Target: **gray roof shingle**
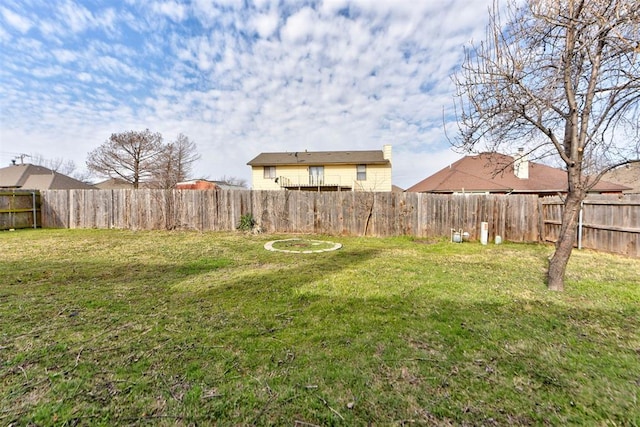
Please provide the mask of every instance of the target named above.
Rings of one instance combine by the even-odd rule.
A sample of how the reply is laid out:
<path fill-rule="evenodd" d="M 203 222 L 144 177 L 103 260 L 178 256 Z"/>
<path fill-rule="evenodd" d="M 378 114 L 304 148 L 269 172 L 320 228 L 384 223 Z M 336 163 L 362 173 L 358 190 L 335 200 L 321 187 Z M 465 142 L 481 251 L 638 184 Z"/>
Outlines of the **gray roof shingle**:
<path fill-rule="evenodd" d="M 261 153 L 246 164 L 252 166 L 263 166 L 294 165 L 298 164 L 311 165 L 348 164 L 390 164 L 389 160 L 385 159 L 382 150 L 373 150 L 369 151 L 347 151 L 303 152 L 283 152 Z"/>
<path fill-rule="evenodd" d="M 95 189 L 95 187 L 60 173 L 51 170 L 45 167 L 31 164 L 19 164 L 9 166 L 4 168 L 0 168 L 0 188 L 17 188 L 33 190 L 60 189 Z"/>
<path fill-rule="evenodd" d="M 514 158 L 507 155 L 496 153 L 483 153 L 478 155 L 464 157 L 407 189 L 410 192 L 422 192 L 445 193 L 461 192 L 522 193 L 561 193 L 567 191 L 567 175 L 564 170 L 529 161 L 529 179 L 520 179 L 515 175 L 513 166 Z M 601 192 L 622 192 L 626 187 L 601 180 L 592 191 Z"/>

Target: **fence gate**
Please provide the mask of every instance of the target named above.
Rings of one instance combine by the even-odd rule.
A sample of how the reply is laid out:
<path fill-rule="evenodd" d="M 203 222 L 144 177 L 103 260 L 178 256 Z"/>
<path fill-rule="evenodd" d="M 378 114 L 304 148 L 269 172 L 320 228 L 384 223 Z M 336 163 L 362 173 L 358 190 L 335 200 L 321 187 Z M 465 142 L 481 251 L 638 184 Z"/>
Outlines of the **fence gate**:
<path fill-rule="evenodd" d="M 633 257 L 640 257 L 640 196 L 634 195 L 619 196 L 605 195 L 589 196 L 583 203 L 582 210 L 577 226 L 576 240 L 574 246 L 589 249 L 622 254 Z M 563 201 L 558 197 L 542 198 L 543 237 L 546 242 L 556 242 L 560 229 L 563 207 Z"/>
<path fill-rule="evenodd" d="M 41 224 L 40 203 L 40 192 L 33 190 L 4 190 L 0 192 L 0 230 L 5 230 L 23 228 L 35 228 Z"/>

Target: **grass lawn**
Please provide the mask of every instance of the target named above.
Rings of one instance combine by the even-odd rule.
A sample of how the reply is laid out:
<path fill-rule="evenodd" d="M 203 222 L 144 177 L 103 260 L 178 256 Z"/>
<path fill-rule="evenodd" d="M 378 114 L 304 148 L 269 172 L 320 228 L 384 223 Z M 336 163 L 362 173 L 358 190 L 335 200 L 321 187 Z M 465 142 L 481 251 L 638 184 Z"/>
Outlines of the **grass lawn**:
<path fill-rule="evenodd" d="M 406 238 L 326 238 L 344 245 L 339 251 L 301 254 L 265 251 L 264 243 L 293 236 L 174 232 L 140 232 L 109 230 L 26 230 L 0 233 L 0 425 L 301 425 L 567 425 L 640 425 L 640 260 L 586 251 L 573 253 L 564 294 L 548 292 L 543 282 L 550 246 L 515 244 L 481 246 L 476 243 L 425 242 Z"/>

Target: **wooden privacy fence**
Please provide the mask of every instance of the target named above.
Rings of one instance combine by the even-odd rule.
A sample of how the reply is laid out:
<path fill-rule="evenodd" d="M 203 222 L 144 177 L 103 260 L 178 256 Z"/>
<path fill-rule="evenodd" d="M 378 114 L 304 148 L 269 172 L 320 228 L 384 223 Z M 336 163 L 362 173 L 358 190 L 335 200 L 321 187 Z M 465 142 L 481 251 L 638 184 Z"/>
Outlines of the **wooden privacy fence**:
<path fill-rule="evenodd" d="M 634 257 L 640 257 L 640 195 L 613 196 L 589 196 L 583 203 L 581 218 L 578 225 L 578 230 L 575 245 L 581 248 L 593 249 L 607 252 L 618 253 Z M 560 228 L 563 205 L 562 200 L 558 197 L 541 198 L 541 207 L 543 219 L 543 241 L 556 242 Z"/>
<path fill-rule="evenodd" d="M 491 242 L 497 235 L 508 241 L 521 242 L 556 241 L 560 226 L 562 202 L 558 197 L 540 199 L 534 195 L 441 195 L 413 193 L 331 192 L 221 190 L 47 190 L 41 192 L 42 226 L 56 228 L 80 228 L 163 229 L 188 229 L 204 231 L 233 231 L 238 225 L 241 215 L 252 214 L 264 231 L 272 233 L 314 233 L 318 234 L 384 236 L 407 235 L 421 238 L 450 236 L 451 229 L 468 231 L 472 240 L 479 240 L 481 222 L 488 222 Z M 640 257 L 640 196 L 591 196 L 584 202 L 580 238 L 575 244 L 582 247 Z"/>
<path fill-rule="evenodd" d="M 230 231 L 235 229 L 242 215 L 250 213 L 267 233 L 304 233 L 382 236 L 408 235 L 422 238 L 450 236 L 452 228 L 467 231 L 474 240 L 479 238 L 481 222 L 489 222 L 489 239 L 497 235 L 508 241 L 540 241 L 542 221 L 539 215 L 538 197 L 534 196 L 467 195 L 459 196 L 412 193 L 262 191 L 239 190 L 52 190 L 42 191 L 42 219 L 44 227 L 63 228 L 180 229 L 189 229 L 205 231 Z"/>
<path fill-rule="evenodd" d="M 24 190 L 0 190 L 0 230 L 5 230 L 23 228 L 36 228 L 40 223 L 40 195 L 38 191 Z"/>

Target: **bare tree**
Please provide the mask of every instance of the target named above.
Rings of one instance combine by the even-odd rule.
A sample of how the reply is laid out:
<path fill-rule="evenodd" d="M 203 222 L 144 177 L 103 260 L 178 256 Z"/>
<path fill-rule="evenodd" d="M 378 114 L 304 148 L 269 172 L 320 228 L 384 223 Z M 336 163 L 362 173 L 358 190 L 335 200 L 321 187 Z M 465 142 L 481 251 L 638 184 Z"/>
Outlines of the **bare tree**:
<path fill-rule="evenodd" d="M 241 187 L 248 188 L 248 184 L 246 179 L 233 176 L 229 176 L 223 175 L 222 177 L 217 180 L 218 181 L 231 185 L 239 186 Z"/>
<path fill-rule="evenodd" d="M 485 42 L 469 48 L 461 71 L 454 77 L 458 90 L 456 104 L 460 133 L 454 144 L 469 152 L 486 151 L 514 151 L 514 145 L 525 146 L 531 158 L 556 157 L 567 171 L 567 187 L 560 234 L 548 266 L 547 281 L 550 290 L 563 290 L 565 272 L 575 239 L 577 218 L 581 205 L 587 194 L 606 172 L 622 165 L 638 161 L 640 157 L 638 137 L 640 86 L 640 9 L 636 0 L 526 0 L 522 2 L 511 1 L 502 12 L 494 2 Z"/>
<path fill-rule="evenodd" d="M 162 137 L 160 133 L 153 133 L 147 129 L 143 131 L 130 131 L 117 134 L 112 134 L 110 138 L 96 149 L 90 152 L 86 163 L 89 170 L 101 176 L 121 179 L 132 184 L 134 188 L 138 188 L 141 183 L 151 180 L 158 169 L 163 154 L 166 146 L 162 143 Z"/>
<path fill-rule="evenodd" d="M 55 172 L 70 176 L 76 171 L 76 166 L 74 160 L 66 160 L 62 158 L 57 158 L 49 159 L 39 153 L 37 153 L 30 156 L 32 164 L 43 166 Z"/>
<path fill-rule="evenodd" d="M 37 153 L 30 156 L 32 160 L 32 164 L 43 166 L 54 171 L 71 177 L 77 180 L 87 183 L 90 181 L 90 173 L 86 170 L 78 171 L 74 161 L 69 159 L 57 158 L 49 159 L 39 153 Z"/>
<path fill-rule="evenodd" d="M 180 133 L 174 141 L 166 145 L 163 152 L 160 157 L 159 165 L 154 175 L 154 180 L 160 188 L 173 188 L 176 183 L 186 180 L 191 175 L 193 163 L 197 161 L 201 156 L 197 153 L 197 145 L 186 136 Z"/>

